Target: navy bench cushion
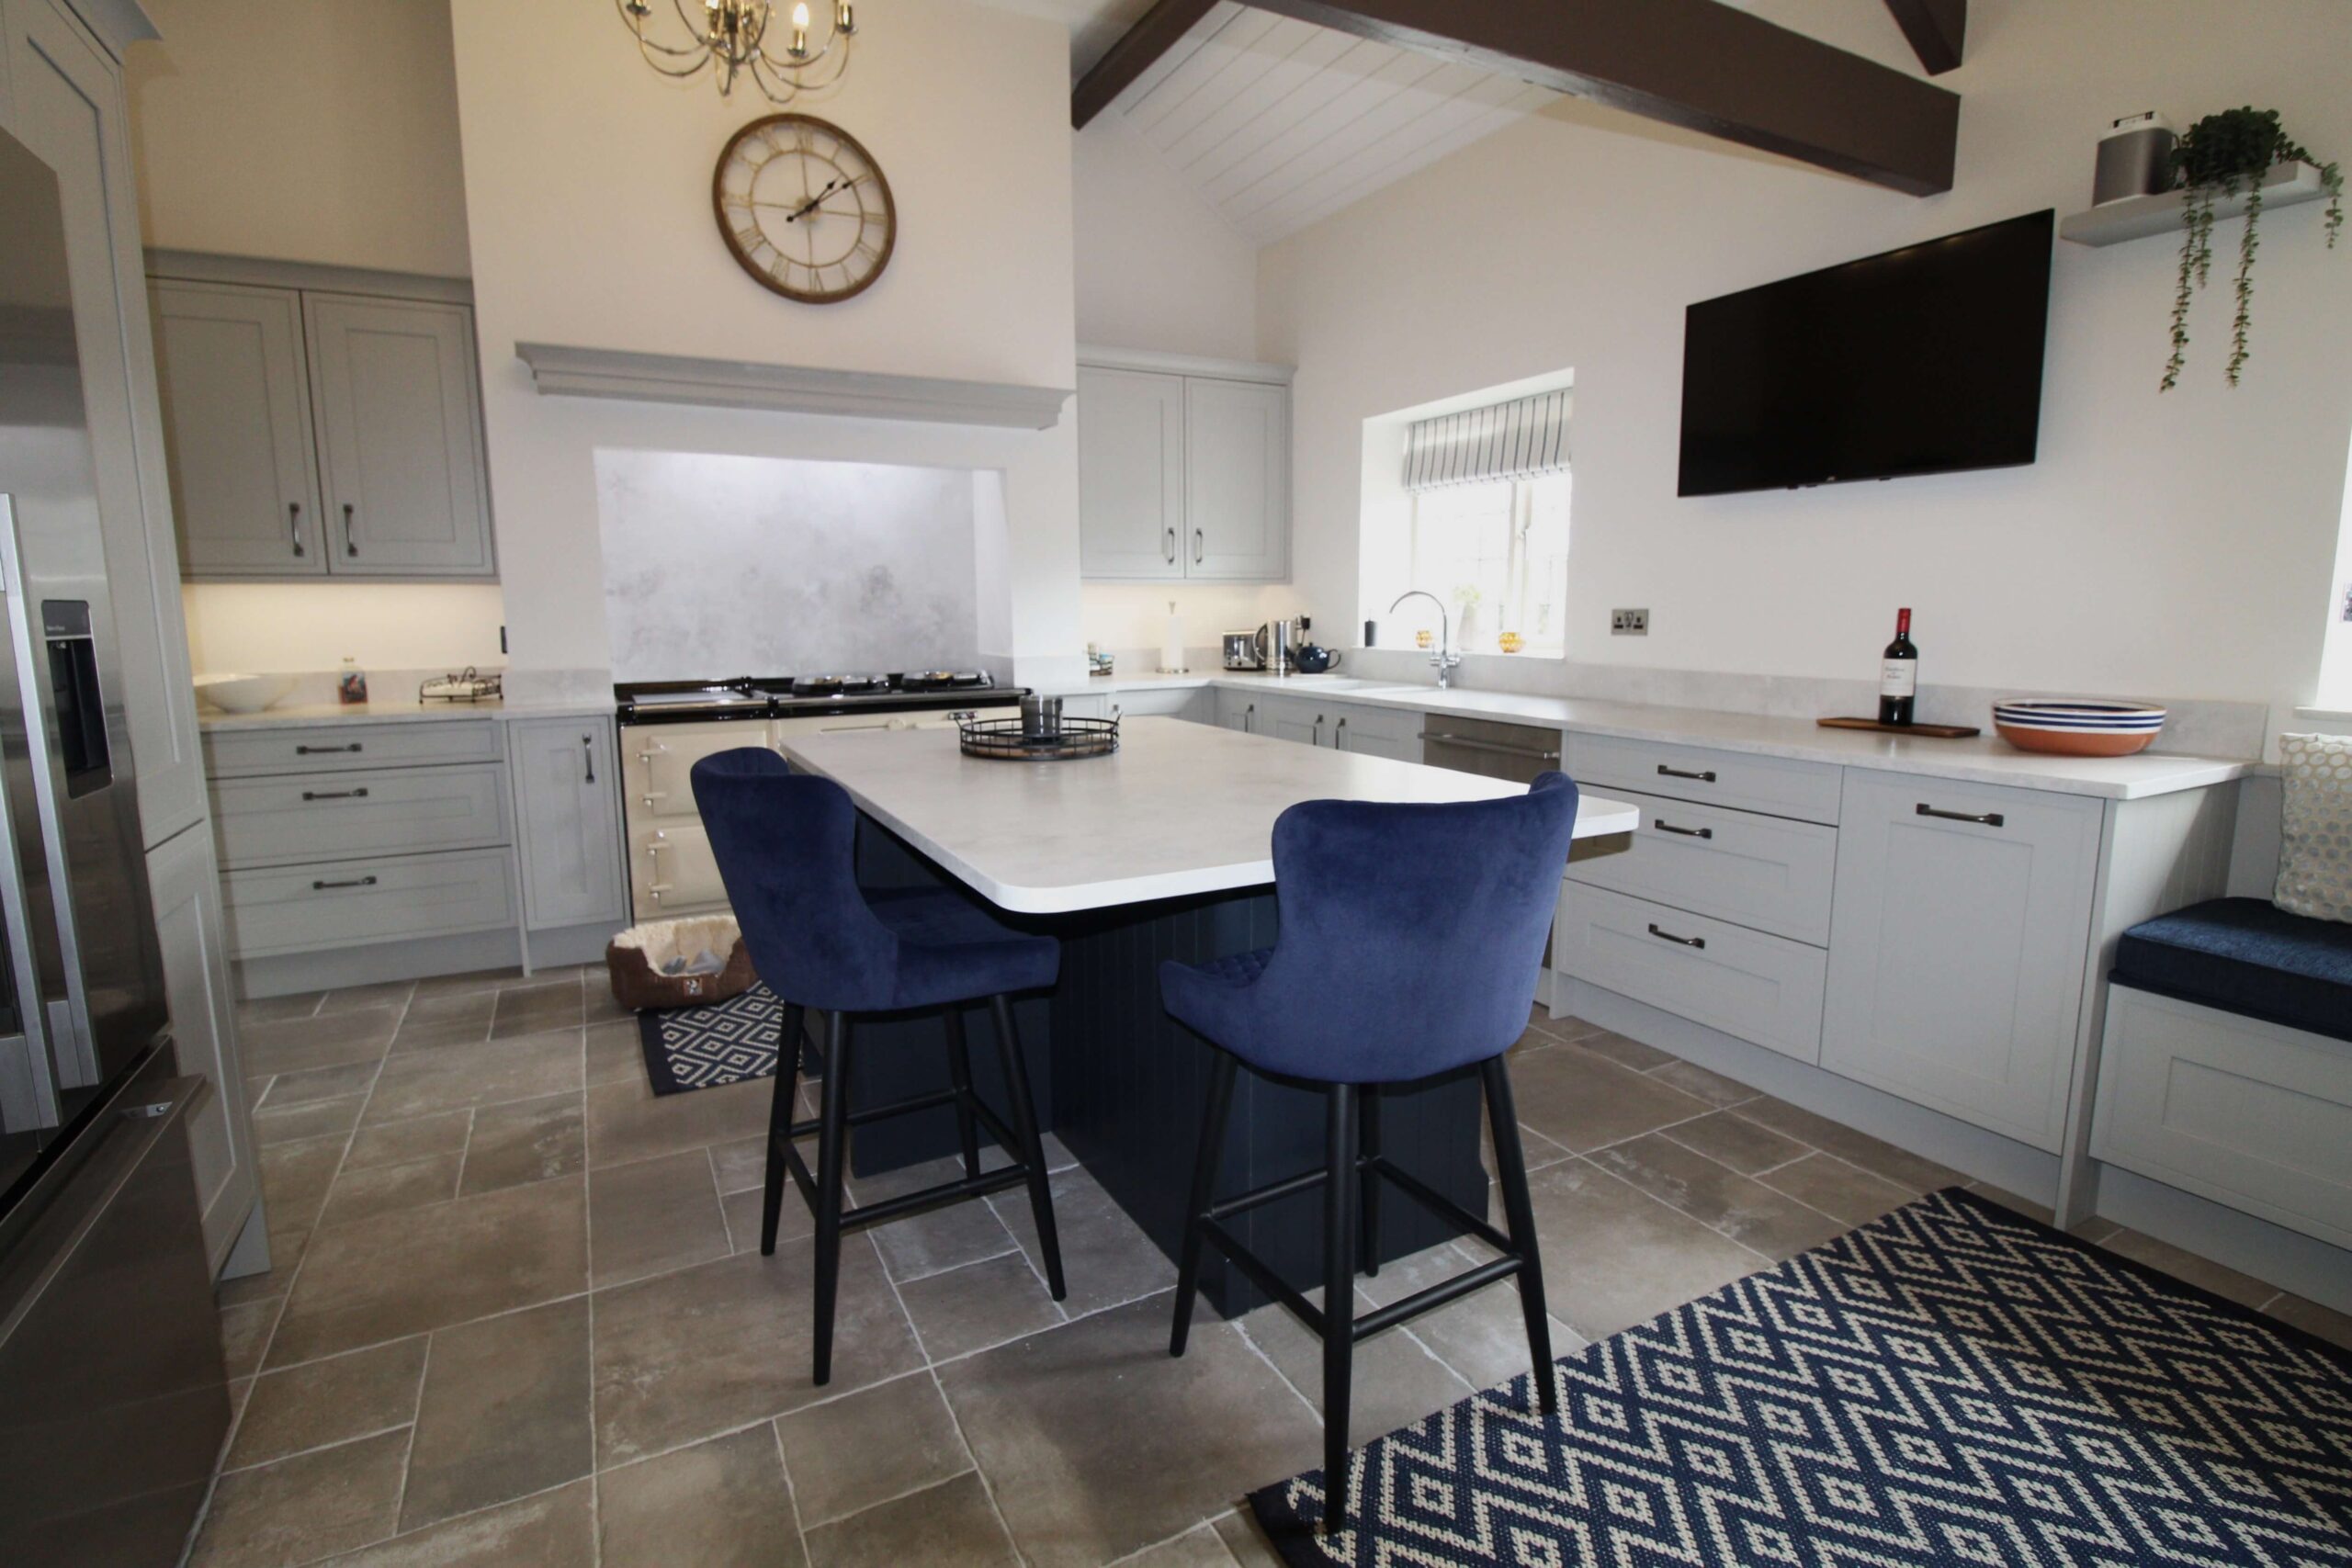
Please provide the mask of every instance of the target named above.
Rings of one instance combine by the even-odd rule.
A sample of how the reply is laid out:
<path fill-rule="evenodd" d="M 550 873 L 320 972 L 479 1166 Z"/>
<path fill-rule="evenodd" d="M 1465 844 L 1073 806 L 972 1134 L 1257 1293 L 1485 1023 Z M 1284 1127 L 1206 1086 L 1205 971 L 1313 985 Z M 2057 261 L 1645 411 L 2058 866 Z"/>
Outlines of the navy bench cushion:
<path fill-rule="evenodd" d="M 2294 915 L 2256 897 L 2211 900 L 2140 924 L 2122 936 L 2111 977 L 2116 983 L 2338 1039 L 2352 1040 L 2352 925 Z"/>

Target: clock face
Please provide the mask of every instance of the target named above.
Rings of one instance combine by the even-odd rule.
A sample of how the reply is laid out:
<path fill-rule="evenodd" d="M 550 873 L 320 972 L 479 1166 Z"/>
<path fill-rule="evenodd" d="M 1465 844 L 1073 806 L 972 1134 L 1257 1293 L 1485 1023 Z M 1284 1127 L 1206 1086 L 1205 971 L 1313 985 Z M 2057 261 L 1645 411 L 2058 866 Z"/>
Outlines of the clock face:
<path fill-rule="evenodd" d="M 891 258 L 896 236 L 895 210 L 887 179 L 863 146 L 839 128 L 809 116 L 786 112 L 758 119 L 739 130 L 722 152 L 714 175 L 713 198 L 720 231 L 737 262 L 763 286 L 799 302 L 828 303 L 850 299 L 872 285 Z"/>

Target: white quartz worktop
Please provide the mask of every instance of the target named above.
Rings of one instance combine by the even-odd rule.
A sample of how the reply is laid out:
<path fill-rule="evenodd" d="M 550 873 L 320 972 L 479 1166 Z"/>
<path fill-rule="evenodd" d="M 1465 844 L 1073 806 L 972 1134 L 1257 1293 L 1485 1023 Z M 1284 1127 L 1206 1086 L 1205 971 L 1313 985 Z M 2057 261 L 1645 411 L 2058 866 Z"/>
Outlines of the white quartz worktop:
<path fill-rule="evenodd" d="M 1406 684 L 1368 684 L 1345 675 L 1275 677 L 1240 671 L 1205 676 L 1095 680 L 1081 690 L 1091 692 L 1204 686 L 1294 697 L 1542 725 L 1576 732 L 1691 745 L 1805 761 L 2115 799 L 2135 799 L 2229 782 L 2262 771 L 2257 761 L 2152 752 L 2123 758 L 2065 758 L 2022 752 L 1991 733 L 1967 739 L 1942 739 L 1823 728 L 1808 719 L 1675 706 Z"/>
<path fill-rule="evenodd" d="M 503 721 L 546 717 L 610 716 L 615 709 L 612 702 L 540 702 L 421 703 L 413 699 L 390 699 L 351 705 L 336 703 L 285 704 L 254 713 L 232 713 L 199 707 L 198 728 L 205 732 L 362 723 Z"/>
<path fill-rule="evenodd" d="M 1442 803 L 1499 798 L 1522 792 L 1518 784 L 1464 773 L 1236 733 L 1172 718 L 1143 717 L 1125 722 L 1120 751 L 1106 757 L 1051 763 L 966 758 L 949 729 L 787 735 L 781 749 L 795 766 L 838 781 L 862 809 L 998 907 L 1023 914 L 1069 913 L 1272 884 L 1272 833 L 1275 819 L 1290 806 L 1315 799 Z M 1586 838 L 1632 832 L 1641 824 L 1637 808 L 1588 795 L 1581 802 L 1575 834 Z"/>

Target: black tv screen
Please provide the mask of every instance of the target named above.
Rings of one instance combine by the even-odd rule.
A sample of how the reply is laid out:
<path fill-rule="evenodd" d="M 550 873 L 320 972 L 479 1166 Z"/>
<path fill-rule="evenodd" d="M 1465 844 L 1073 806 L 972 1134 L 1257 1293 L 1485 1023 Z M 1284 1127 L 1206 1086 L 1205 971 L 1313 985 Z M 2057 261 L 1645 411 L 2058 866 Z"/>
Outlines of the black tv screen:
<path fill-rule="evenodd" d="M 2036 457 L 2054 214 L 2044 210 L 1691 305 L 1686 321 L 1679 494 L 1695 496 L 2028 464 Z"/>

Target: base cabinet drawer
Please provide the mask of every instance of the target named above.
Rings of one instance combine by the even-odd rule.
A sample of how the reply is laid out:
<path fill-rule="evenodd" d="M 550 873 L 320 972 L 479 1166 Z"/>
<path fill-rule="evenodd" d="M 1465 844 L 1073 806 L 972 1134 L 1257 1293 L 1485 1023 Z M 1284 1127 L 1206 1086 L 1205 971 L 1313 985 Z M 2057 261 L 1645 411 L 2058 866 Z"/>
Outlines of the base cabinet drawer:
<path fill-rule="evenodd" d="M 1643 810 L 1643 830 L 1634 833 L 1626 852 L 1572 861 L 1567 875 L 1575 880 L 1822 947 L 1828 942 L 1838 831 L 1816 824 L 1699 805 L 1621 790 L 1611 792 Z"/>
<path fill-rule="evenodd" d="M 515 922 L 514 867 L 512 851 L 503 848 L 228 872 L 222 881 L 233 957 L 253 958 L 510 927 Z"/>
<path fill-rule="evenodd" d="M 485 716 L 480 718 L 376 724 L 276 725 L 265 728 L 212 731 L 202 738 L 209 778 L 500 761 L 503 755 L 498 724 Z"/>
<path fill-rule="evenodd" d="M 232 869 L 500 845 L 511 838 L 499 766 L 487 764 L 376 771 L 349 770 L 322 776 L 273 776 L 216 781 L 211 792 L 216 836 L 223 866 Z"/>
<path fill-rule="evenodd" d="M 1835 765 L 1668 743 L 1571 732 L 1566 740 L 1567 772 L 1583 786 L 1602 794 L 1640 791 L 1669 797 L 1826 824 L 1840 821 L 1842 769 Z"/>
<path fill-rule="evenodd" d="M 2352 1050 L 2346 1043 L 2118 985 L 2110 987 L 2091 1144 L 2093 1156 L 2343 1247 L 2352 1247 Z"/>
<path fill-rule="evenodd" d="M 1811 1064 L 1818 1061 L 1827 954 L 1818 948 L 1572 881 L 1565 883 L 1554 938 L 1554 964 L 1563 973 Z"/>

